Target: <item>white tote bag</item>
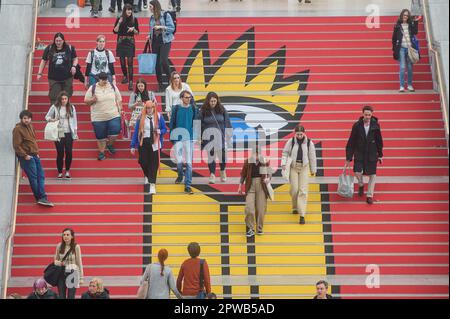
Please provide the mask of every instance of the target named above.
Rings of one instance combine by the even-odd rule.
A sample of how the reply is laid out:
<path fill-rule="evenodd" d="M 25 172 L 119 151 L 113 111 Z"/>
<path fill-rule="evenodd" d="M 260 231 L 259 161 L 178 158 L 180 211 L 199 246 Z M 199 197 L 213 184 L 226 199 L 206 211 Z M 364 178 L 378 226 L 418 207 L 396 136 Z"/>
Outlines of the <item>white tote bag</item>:
<path fill-rule="evenodd" d="M 59 119 L 58 121 L 52 122 L 48 122 L 46 125 L 45 129 L 44 138 L 45 140 L 54 141 L 58 141 L 59 139 L 59 128 L 58 130 L 59 123 Z"/>
<path fill-rule="evenodd" d="M 268 199 L 272 201 L 275 201 L 275 193 L 273 188 L 271 184 L 272 183 L 266 183 L 269 197 Z"/>
<path fill-rule="evenodd" d="M 352 198 L 354 193 L 354 176 L 350 175 L 347 174 L 347 168 L 344 168 L 343 172 L 342 173 L 339 177 L 338 184 L 337 194 L 342 197 L 347 198 Z"/>

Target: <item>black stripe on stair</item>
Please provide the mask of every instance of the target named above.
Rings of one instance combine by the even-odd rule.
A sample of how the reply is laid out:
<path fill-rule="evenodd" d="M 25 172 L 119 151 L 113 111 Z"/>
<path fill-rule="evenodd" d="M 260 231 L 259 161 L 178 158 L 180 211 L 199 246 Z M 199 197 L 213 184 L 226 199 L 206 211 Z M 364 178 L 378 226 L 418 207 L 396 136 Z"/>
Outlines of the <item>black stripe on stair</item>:
<path fill-rule="evenodd" d="M 230 260 L 229 235 L 228 216 L 228 205 L 220 205 L 220 220 L 221 226 L 220 224 L 221 240 L 221 254 L 222 272 L 222 276 L 230 276 L 230 266 L 229 268 Z M 231 295 L 232 291 L 232 286 L 223 286 L 223 295 Z M 231 297 L 227 297 L 223 299 L 231 299 Z"/>
<path fill-rule="evenodd" d="M 146 266 L 152 262 L 152 236 L 150 235 L 152 232 L 152 214 L 144 214 L 143 239 L 144 246 L 143 247 L 143 266 L 144 272 Z M 152 213 L 152 207 L 151 203 L 154 196 L 149 194 L 149 185 L 144 185 L 144 208 L 143 206 L 144 213 Z"/>
<path fill-rule="evenodd" d="M 251 276 L 257 276 L 256 259 L 256 258 L 255 236 L 252 236 L 254 237 L 248 238 L 247 239 L 247 253 L 248 271 L 248 275 Z M 250 298 L 252 299 L 259 299 L 259 288 L 257 285 L 253 285 L 251 286 L 250 287 L 250 294 L 254 296 L 252 297 Z"/>
<path fill-rule="evenodd" d="M 329 189 L 328 184 L 320 184 L 321 202 L 322 222 L 331 222 L 330 205 L 329 203 L 330 201 L 328 190 Z M 324 235 L 325 253 L 329 255 L 325 257 L 327 265 L 334 265 L 334 261 L 332 241 L 332 235 Z M 320 158 L 317 162 L 317 167 L 324 167 L 323 155 L 322 146 L 322 142 L 316 144 L 317 157 Z M 328 224 L 323 224 L 323 233 L 331 233 L 332 229 L 331 224 L 327 223 Z M 332 267 L 327 266 L 327 275 L 335 275 L 335 266 L 330 266 Z M 322 169 L 317 171 L 317 176 L 324 176 L 324 171 Z M 339 286 L 332 286 L 332 290 L 335 289 L 339 289 Z"/>

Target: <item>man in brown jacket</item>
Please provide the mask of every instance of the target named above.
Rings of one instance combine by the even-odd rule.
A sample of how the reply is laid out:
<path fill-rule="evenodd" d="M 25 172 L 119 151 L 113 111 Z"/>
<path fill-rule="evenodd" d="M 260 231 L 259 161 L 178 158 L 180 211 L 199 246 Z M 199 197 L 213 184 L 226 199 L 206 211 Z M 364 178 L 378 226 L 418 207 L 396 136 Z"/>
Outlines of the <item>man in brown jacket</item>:
<path fill-rule="evenodd" d="M 16 124 L 16 126 L 13 131 L 13 147 L 20 163 L 21 167 L 25 172 L 29 180 L 31 188 L 38 204 L 46 206 L 54 207 L 53 203 L 49 202 L 45 190 L 45 178 L 43 169 L 41 165 L 39 154 L 39 150 L 37 145 L 35 132 L 31 123 L 32 119 L 32 112 L 25 110 L 20 113 L 20 122 Z"/>
<path fill-rule="evenodd" d="M 246 237 L 253 237 L 255 234 L 255 220 L 256 222 L 258 235 L 263 235 L 264 218 L 267 208 L 267 200 L 269 197 L 269 192 L 267 184 L 270 182 L 271 174 L 270 163 L 260 155 L 260 151 L 256 146 L 251 157 L 245 161 L 241 173 L 240 185 L 238 190 L 239 194 L 243 195 L 246 193 L 246 204 L 245 211 L 246 217 L 245 219 L 247 228 Z M 245 193 L 242 191 L 242 185 L 245 185 Z"/>

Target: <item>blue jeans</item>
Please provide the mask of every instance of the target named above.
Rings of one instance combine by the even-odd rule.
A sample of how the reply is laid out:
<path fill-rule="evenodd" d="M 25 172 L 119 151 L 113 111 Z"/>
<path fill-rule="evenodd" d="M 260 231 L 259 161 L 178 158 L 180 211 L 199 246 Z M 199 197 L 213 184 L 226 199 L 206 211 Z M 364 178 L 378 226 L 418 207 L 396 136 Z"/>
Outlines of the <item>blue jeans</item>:
<path fill-rule="evenodd" d="M 408 78 L 408 86 L 412 86 L 413 78 L 413 65 L 409 59 L 408 56 L 408 48 L 403 48 L 403 46 L 400 50 L 400 60 L 399 58 L 400 64 L 400 75 L 399 73 L 400 81 L 400 86 L 403 87 L 405 86 L 405 79 L 404 81 L 405 75 L 405 69 L 407 66 Z"/>
<path fill-rule="evenodd" d="M 23 157 L 18 157 L 20 164 L 22 168 L 25 172 L 29 180 L 30 185 L 36 200 L 47 199 L 47 196 L 45 190 L 45 178 L 44 171 L 42 167 L 40 159 L 35 156 L 31 156 L 33 157 L 28 161 Z"/>
<path fill-rule="evenodd" d="M 185 187 L 190 187 L 192 184 L 192 171 L 193 149 L 193 141 L 180 141 L 175 143 L 175 149 L 177 162 L 177 166 L 178 176 L 182 178 L 185 174 Z M 184 174 L 183 170 L 183 150 L 184 152 L 184 158 L 186 162 L 186 170 Z"/>

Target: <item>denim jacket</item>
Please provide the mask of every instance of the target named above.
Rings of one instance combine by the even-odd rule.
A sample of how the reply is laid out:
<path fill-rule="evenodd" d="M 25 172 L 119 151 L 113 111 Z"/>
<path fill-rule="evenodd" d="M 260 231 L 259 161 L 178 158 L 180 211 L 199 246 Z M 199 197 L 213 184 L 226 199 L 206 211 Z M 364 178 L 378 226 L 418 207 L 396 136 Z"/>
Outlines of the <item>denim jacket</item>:
<path fill-rule="evenodd" d="M 164 44 L 172 42 L 174 39 L 174 35 L 173 33 L 175 29 L 175 26 L 172 18 L 170 14 L 165 14 L 165 11 L 161 11 L 160 24 L 167 27 L 167 30 L 162 31 L 163 40 Z M 153 14 L 150 18 L 150 41 L 152 41 L 153 33 L 153 28 L 156 24 L 155 18 Z M 164 18 L 166 17 L 167 19 Z"/>

